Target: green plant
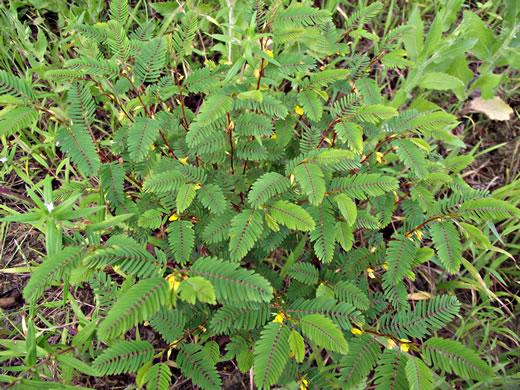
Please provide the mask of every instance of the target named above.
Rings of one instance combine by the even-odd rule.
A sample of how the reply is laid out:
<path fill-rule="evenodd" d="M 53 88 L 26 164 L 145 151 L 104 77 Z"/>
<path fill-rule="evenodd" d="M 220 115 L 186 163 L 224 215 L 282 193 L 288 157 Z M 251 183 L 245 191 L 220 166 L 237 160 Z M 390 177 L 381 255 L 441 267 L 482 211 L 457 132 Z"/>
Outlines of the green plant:
<path fill-rule="evenodd" d="M 455 296 L 438 294 L 413 304 L 408 298 L 408 282 L 421 277 L 419 270 L 426 262 L 447 275 L 458 273 L 462 262 L 463 233 L 476 240 L 473 223 L 519 216 L 518 210 L 507 202 L 489 197 L 487 191 L 470 189 L 459 173 L 472 159 L 458 153 L 462 141 L 449 132 L 458 124 L 456 117 L 442 111 L 397 110 L 390 105 L 370 73 L 379 58 L 389 67 L 405 55 L 397 47 L 412 29 L 400 26 L 380 38 L 362 29 L 383 7 L 377 2 L 350 15 L 342 29 L 337 29 L 329 12 L 303 4 L 272 4 L 268 11 L 262 1 L 244 6 L 235 20 L 230 6 L 229 29 L 223 35 L 206 26 L 206 34 L 224 43 L 198 50 L 199 19 L 195 11 L 184 13 L 171 30 L 148 20 L 136 23 L 126 1 L 111 1 L 108 22 L 94 25 L 78 22 L 74 27 L 72 59 L 44 74 L 51 91 L 0 70 L 0 94 L 7 109 L 2 116 L 9 137 L 43 119 L 48 122 L 68 169 L 58 181 L 48 176 L 27 190 L 35 208 L 2 219 L 32 224 L 45 234 L 47 257 L 35 268 L 23 294 L 30 306 L 24 342 L 2 341 L 1 360 L 23 355 L 25 362 L 18 377 L 0 376 L 1 381 L 24 387 L 53 377 L 47 363 L 57 362 L 64 383 L 80 372 L 91 377 L 135 372 L 137 385 L 167 389 L 173 373 L 180 372 L 201 388 L 218 388 L 223 385 L 217 368 L 233 359 L 260 389 L 276 385 L 318 388 L 351 388 L 370 383 L 379 388 L 450 388 L 450 381 L 485 383 L 497 372 L 482 361 L 477 353 L 441 332 L 457 315 L 461 305 Z M 80 321 L 75 336 L 64 336 L 62 345 L 48 345 L 46 335 L 36 331 L 37 307 L 46 303 L 45 288 L 63 283 L 63 301 Z M 95 293 L 95 308 L 86 316 L 76 305 L 70 291 L 85 285 Z M 373 54 L 350 50 L 347 39 L 373 41 Z M 149 325 L 163 340 L 143 341 L 144 324 Z M 221 353 L 220 334 L 229 337 Z"/>
<path fill-rule="evenodd" d="M 515 72 L 520 68 L 518 51 L 520 22 L 520 8 L 516 0 L 505 0 L 480 4 L 477 12 L 465 9 L 464 1 L 450 0 L 435 5 L 431 4 L 420 5 L 423 11 L 428 11 L 430 7 L 434 9 L 435 17 L 426 33 L 419 5 L 415 5 L 408 18 L 408 25 L 413 26 L 414 32 L 403 39 L 408 57 L 397 62 L 395 66 L 412 66 L 391 102 L 396 107 L 406 102 L 415 87 L 438 91 L 451 90 L 456 95 L 460 102 L 465 101 L 471 92 L 479 88 L 484 99 L 491 99 L 502 84 Z M 500 67 L 507 67 L 505 72 L 496 70 Z M 461 21 L 456 21 L 462 9 Z"/>

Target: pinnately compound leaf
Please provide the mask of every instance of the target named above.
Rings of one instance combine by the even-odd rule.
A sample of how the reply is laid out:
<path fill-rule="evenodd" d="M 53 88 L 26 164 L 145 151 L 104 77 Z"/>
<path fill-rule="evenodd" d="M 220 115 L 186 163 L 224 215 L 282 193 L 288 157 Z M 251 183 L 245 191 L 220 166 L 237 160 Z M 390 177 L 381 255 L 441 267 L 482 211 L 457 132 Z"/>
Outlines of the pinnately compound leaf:
<path fill-rule="evenodd" d="M 229 232 L 230 237 L 229 250 L 231 259 L 235 261 L 241 260 L 249 251 L 260 236 L 262 232 L 262 217 L 257 211 L 251 210 L 246 210 L 233 218 Z"/>
<path fill-rule="evenodd" d="M 261 333 L 260 339 L 256 342 L 254 350 L 254 374 L 255 384 L 262 389 L 269 388 L 276 383 L 282 372 L 289 358 L 290 347 L 288 341 L 290 330 L 288 326 L 278 322 L 269 322 Z"/>

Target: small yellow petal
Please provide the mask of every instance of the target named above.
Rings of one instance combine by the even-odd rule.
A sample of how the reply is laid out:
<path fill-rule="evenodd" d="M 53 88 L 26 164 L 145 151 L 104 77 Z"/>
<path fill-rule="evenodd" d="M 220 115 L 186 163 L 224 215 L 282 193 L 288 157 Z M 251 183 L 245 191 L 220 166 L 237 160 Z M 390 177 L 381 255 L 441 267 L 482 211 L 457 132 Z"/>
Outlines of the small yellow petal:
<path fill-rule="evenodd" d="M 273 51 L 269 50 L 265 50 L 265 52 L 268 56 L 273 57 L 274 57 L 274 55 Z"/>
<path fill-rule="evenodd" d="M 296 106 L 294 109 L 295 112 L 299 115 L 303 115 L 304 113 L 303 109 L 299 106 Z"/>
<path fill-rule="evenodd" d="M 396 343 L 391 339 L 387 339 L 387 349 L 392 349 L 396 347 Z"/>
<path fill-rule="evenodd" d="M 386 262 L 382 264 L 382 267 L 386 270 L 388 270 L 388 263 Z"/>
<path fill-rule="evenodd" d="M 150 148 L 152 151 L 155 150 L 155 145 L 152 144 Z"/>
<path fill-rule="evenodd" d="M 395 201 L 397 202 L 399 201 L 399 197 L 396 191 L 393 191 L 394 197 L 395 197 Z"/>
<path fill-rule="evenodd" d="M 362 335 L 363 333 L 360 329 L 356 328 L 352 328 L 354 329 L 351 329 L 352 334 L 357 335 Z"/>
<path fill-rule="evenodd" d="M 300 390 L 307 390 L 309 389 L 308 385 L 308 381 L 306 379 L 302 379 L 300 385 Z"/>
<path fill-rule="evenodd" d="M 234 129 L 235 127 L 235 125 L 233 121 L 230 121 L 229 126 L 230 129 Z"/>
<path fill-rule="evenodd" d="M 283 323 L 284 319 L 283 315 L 281 314 L 283 313 L 277 313 L 274 320 L 272 321 L 275 322 Z"/>
<path fill-rule="evenodd" d="M 422 241 L 423 233 L 419 230 L 417 230 L 416 233 L 417 237 L 419 241 Z"/>
<path fill-rule="evenodd" d="M 369 268 L 366 269 L 367 272 L 369 277 L 373 279 L 375 278 L 374 270 L 373 269 L 369 267 Z"/>
<path fill-rule="evenodd" d="M 270 137 L 272 139 L 276 139 L 277 135 L 275 134 Z"/>
<path fill-rule="evenodd" d="M 123 111 L 121 111 L 118 116 L 118 120 L 121 121 L 124 117 L 125 115 Z"/>
<path fill-rule="evenodd" d="M 188 161 L 187 163 L 188 158 L 179 158 L 179 161 L 184 165 L 188 165 Z"/>
<path fill-rule="evenodd" d="M 371 253 L 375 253 L 377 249 L 376 247 L 372 247 L 370 251 Z"/>
<path fill-rule="evenodd" d="M 149 326 L 149 323 L 150 322 L 146 321 L 142 324 L 145 326 Z"/>
<path fill-rule="evenodd" d="M 172 275 L 167 278 L 169 285 L 171 291 L 176 292 L 178 289 L 180 284 L 180 280 L 179 282 L 174 275 Z"/>
<path fill-rule="evenodd" d="M 195 190 L 197 190 L 203 187 L 201 185 L 197 183 L 195 186 Z"/>
<path fill-rule="evenodd" d="M 258 69 L 255 69 L 254 74 L 255 78 L 258 78 L 260 75 L 260 73 Z"/>
<path fill-rule="evenodd" d="M 404 352 L 408 352 L 409 350 L 409 344 L 401 344 L 401 350 Z"/>
<path fill-rule="evenodd" d="M 169 221 L 175 221 L 179 219 L 179 218 L 178 214 L 175 213 L 173 214 L 169 217 Z"/>

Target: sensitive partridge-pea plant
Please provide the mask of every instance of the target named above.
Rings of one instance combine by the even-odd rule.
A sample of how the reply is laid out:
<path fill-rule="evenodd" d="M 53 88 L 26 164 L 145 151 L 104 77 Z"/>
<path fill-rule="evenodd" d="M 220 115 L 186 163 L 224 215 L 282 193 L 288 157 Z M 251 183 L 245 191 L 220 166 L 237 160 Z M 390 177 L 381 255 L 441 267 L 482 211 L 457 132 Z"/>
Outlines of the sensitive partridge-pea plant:
<path fill-rule="evenodd" d="M 260 0 L 242 4 L 239 22 L 216 32 L 194 11 L 187 11 L 168 29 L 155 20 L 139 22 L 125 0 L 111 2 L 108 21 L 92 25 L 80 22 L 73 26 L 68 55 L 72 58 L 46 72 L 43 83 L 34 83 L 0 70 L 0 99 L 7 109 L 2 115 L 2 133 L 9 136 L 45 120 L 67 167 L 60 184 L 50 176 L 27 191 L 35 208 L 3 218 L 34 225 L 45 234 L 47 256 L 35 268 L 22 294 L 31 309 L 26 320 L 25 365 L 18 377 L 2 376 L 0 380 L 21 387 L 53 378 L 46 363 L 53 361 L 65 383 L 78 375 L 99 376 L 134 373 L 137 385 L 164 390 L 181 374 L 203 389 L 217 389 L 224 386 L 219 371 L 231 360 L 261 388 L 281 386 L 321 389 L 329 388 L 426 389 L 449 387 L 445 378 L 484 383 L 495 373 L 474 351 L 443 333 L 443 328 L 456 319 L 461 305 L 455 296 L 436 293 L 423 300 L 409 301 L 409 287 L 426 264 L 448 275 L 458 273 L 463 259 L 462 242 L 477 239 L 475 223 L 519 215 L 514 207 L 466 184 L 459 173 L 471 162 L 471 157 L 457 154 L 464 143 L 451 132 L 458 124 L 456 116 L 426 106 L 398 110 L 389 103 L 372 71 L 375 66 L 405 69 L 410 64 L 400 42 L 412 30 L 403 25 L 378 38 L 363 28 L 383 7 L 378 1 L 339 22 L 330 12 L 300 3 L 264 5 Z M 94 293 L 94 308 L 88 316 L 73 308 L 80 325 L 54 349 L 45 346 L 45 334 L 35 329 L 35 311 L 49 286 L 64 284 L 63 294 L 86 287 Z M 369 40 L 373 44 L 368 52 L 351 51 L 350 41 Z M 145 341 L 140 335 L 145 327 L 153 330 L 158 338 Z"/>

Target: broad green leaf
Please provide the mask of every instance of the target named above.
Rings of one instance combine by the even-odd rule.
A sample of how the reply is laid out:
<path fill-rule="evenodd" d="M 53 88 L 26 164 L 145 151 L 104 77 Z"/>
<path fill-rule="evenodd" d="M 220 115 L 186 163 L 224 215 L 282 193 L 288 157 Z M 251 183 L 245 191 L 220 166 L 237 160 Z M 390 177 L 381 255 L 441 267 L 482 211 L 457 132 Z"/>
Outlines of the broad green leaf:
<path fill-rule="evenodd" d="M 465 86 L 463 82 L 459 79 L 453 76 L 449 75 L 445 73 L 437 72 L 430 72 L 424 75 L 418 85 L 423 88 L 429 89 L 440 90 L 445 90 L 454 89 Z"/>

